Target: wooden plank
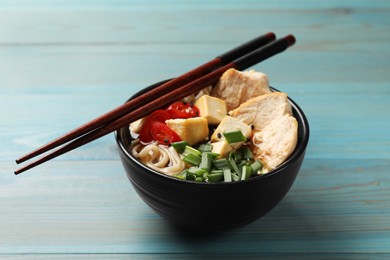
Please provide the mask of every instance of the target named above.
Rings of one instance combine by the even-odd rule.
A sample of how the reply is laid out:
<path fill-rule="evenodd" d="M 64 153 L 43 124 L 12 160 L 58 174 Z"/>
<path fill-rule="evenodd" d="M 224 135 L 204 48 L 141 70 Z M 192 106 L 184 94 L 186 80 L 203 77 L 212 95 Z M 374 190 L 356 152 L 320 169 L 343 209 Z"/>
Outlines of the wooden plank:
<path fill-rule="evenodd" d="M 0 5 L 0 143 L 0 258 L 12 259 L 27 258 L 89 258 L 138 259 L 235 258 L 239 257 L 273 259 L 310 259 L 320 257 L 326 259 L 385 259 L 389 258 L 390 220 L 390 182 L 389 171 L 390 145 L 388 112 L 390 107 L 389 80 L 390 2 L 385 0 L 346 1 L 332 0 L 319 3 L 312 1 L 217 1 L 201 4 L 197 1 L 113 1 L 19 1 L 3 0 Z M 209 235 L 178 232 L 145 205 L 131 187 L 119 162 L 114 139 L 110 135 L 17 177 L 12 174 L 16 167 L 13 160 L 21 154 L 38 146 L 121 103 L 129 96 L 148 84 L 180 74 L 243 41 L 268 31 L 274 31 L 280 36 L 292 32 L 298 39 L 297 45 L 281 55 L 254 67 L 268 74 L 272 85 L 286 92 L 302 106 L 310 121 L 311 137 L 305 162 L 293 188 L 279 205 L 262 219 L 242 228 Z"/>
<path fill-rule="evenodd" d="M 390 158 L 390 137 L 387 132 L 390 127 L 390 121 L 386 120 L 390 106 L 390 97 L 387 84 L 372 83 L 368 89 L 366 83 L 345 83 L 341 85 L 313 84 L 281 84 L 279 89 L 288 93 L 304 110 L 310 122 L 311 136 L 307 154 L 307 158 Z M 0 141 L 6 146 L 14 148 L 10 151 L 6 149 L 0 150 L 0 159 L 5 160 L 12 160 L 24 153 L 36 148 L 93 118 L 115 107 L 126 99 L 125 91 L 121 88 L 105 93 L 107 86 L 94 86 L 95 93 L 90 94 L 85 90 L 79 93 L 78 87 L 69 86 L 65 89 L 52 89 L 53 93 L 26 95 L 2 94 L 0 89 L 0 102 L 5 107 L 14 107 L 10 110 L 0 110 L 0 116 L 2 120 L 3 129 L 0 133 Z M 118 159 L 113 135 L 109 135 L 59 158 L 64 160 Z M 136 91 L 129 89 L 129 93 Z"/>
<path fill-rule="evenodd" d="M 69 259 L 108 259 L 135 259 L 139 260 L 148 259 L 220 259 L 259 259 L 272 260 L 270 259 L 282 260 L 286 259 L 291 260 L 306 260 L 317 259 L 318 255 L 314 254 L 278 254 L 280 253 L 272 254 L 249 254 L 245 253 L 235 254 L 204 254 L 206 253 L 188 254 L 181 253 L 177 254 L 106 254 L 73 254 L 69 255 L 55 254 L 42 254 L 20 255 L 5 255 L 4 257 L 9 260 L 18 259 Z M 321 254 L 321 259 L 327 260 L 334 259 L 353 259 L 357 260 L 364 259 L 388 259 L 390 255 L 388 254 L 342 254 L 329 253 L 325 254 Z"/>
<path fill-rule="evenodd" d="M 66 1 L 60 0 L 39 0 L 21 1 L 3 0 L 0 4 L 0 6 L 11 8 L 40 8 L 48 6 L 53 7 L 57 7 L 62 9 L 71 8 L 123 8 L 130 7 L 141 10 L 157 9 L 163 11 L 178 10 L 185 9 L 196 10 L 200 9 L 204 10 L 215 9 L 219 10 L 230 9 L 242 9 L 247 10 L 248 7 L 257 7 L 261 6 L 265 9 L 316 9 L 331 8 L 350 7 L 365 8 L 369 7 L 374 8 L 389 7 L 388 1 L 384 0 L 347 0 L 342 2 L 335 0 L 330 0 L 325 2 L 315 3 L 305 0 L 297 0 L 292 3 L 290 1 L 282 0 L 278 0 L 271 2 L 263 0 L 250 0 L 239 2 L 228 0 L 218 0 L 211 2 L 202 2 L 194 0 L 189 0 L 184 3 L 179 0 L 169 0 L 165 1 L 155 0 L 150 0 L 146 2 L 141 0 L 118 0 L 110 2 L 102 0 L 70 0 Z"/>
<path fill-rule="evenodd" d="M 125 253 L 247 253 L 330 253 L 388 253 L 388 239 L 390 235 L 390 206 L 389 194 L 390 177 L 388 173 L 390 160 L 318 159 L 308 159 L 305 163 L 293 188 L 282 202 L 266 216 L 258 221 L 239 229 L 206 235 L 182 232 L 175 230 L 143 203 L 131 187 L 118 161 L 97 161 L 53 162 L 23 176 L 1 175 L 0 213 L 2 241 L 0 254 L 32 254 Z M 2 167 L 2 172 L 12 170 Z"/>

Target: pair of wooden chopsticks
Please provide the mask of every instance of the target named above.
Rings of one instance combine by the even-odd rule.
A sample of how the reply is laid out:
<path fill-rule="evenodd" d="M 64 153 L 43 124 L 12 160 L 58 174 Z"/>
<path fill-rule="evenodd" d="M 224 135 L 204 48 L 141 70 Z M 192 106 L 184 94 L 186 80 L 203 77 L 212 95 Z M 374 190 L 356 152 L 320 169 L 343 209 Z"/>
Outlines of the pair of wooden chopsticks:
<path fill-rule="evenodd" d="M 14 172 L 16 175 L 92 141 L 127 125 L 132 122 L 149 114 L 153 111 L 196 92 L 208 86 L 215 84 L 225 71 L 230 68 L 234 68 L 238 70 L 243 70 L 287 49 L 287 48 L 295 43 L 295 37 L 291 34 L 277 40 L 274 33 L 270 32 L 249 41 L 180 76 L 161 85 L 97 118 L 69 132 L 64 135 L 21 157 L 16 160 L 17 164 L 24 162 L 32 158 L 47 152 L 60 146 L 61 147 L 22 167 Z"/>

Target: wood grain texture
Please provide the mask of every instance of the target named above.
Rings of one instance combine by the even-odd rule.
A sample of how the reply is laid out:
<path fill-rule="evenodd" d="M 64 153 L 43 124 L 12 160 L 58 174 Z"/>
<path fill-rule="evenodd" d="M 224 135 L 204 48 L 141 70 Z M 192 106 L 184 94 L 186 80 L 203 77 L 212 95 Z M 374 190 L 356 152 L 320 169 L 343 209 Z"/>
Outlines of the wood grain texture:
<path fill-rule="evenodd" d="M 227 259 L 247 258 L 282 259 L 386 259 L 390 256 L 390 87 L 390 1 L 383 1 L 270 1 L 164 1 L 11 1 L 5 0 L 0 3 L 0 258 L 81 259 L 196 259 L 200 258 Z M 145 205 L 129 184 L 119 160 L 112 134 L 16 177 L 12 174 L 16 167 L 14 159 L 77 126 L 113 108 L 144 87 L 161 80 L 179 75 L 242 42 L 269 31 L 274 31 L 279 37 L 291 33 L 297 37 L 297 44 L 286 52 L 253 67 L 268 74 L 272 86 L 288 93 L 304 110 L 310 122 L 311 136 L 306 158 L 296 181 L 285 199 L 265 217 L 245 227 L 210 235 L 180 232 L 172 227 Z"/>

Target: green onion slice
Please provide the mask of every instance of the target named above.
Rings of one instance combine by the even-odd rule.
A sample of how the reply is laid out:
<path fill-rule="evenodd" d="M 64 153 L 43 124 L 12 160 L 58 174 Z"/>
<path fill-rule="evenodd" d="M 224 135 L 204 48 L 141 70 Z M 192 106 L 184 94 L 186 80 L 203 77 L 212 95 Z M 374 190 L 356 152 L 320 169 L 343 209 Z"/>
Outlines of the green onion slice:
<path fill-rule="evenodd" d="M 186 169 L 184 170 L 178 174 L 177 174 L 174 176 L 180 179 L 185 180 L 187 179 L 188 169 Z"/>
<path fill-rule="evenodd" d="M 208 181 L 213 183 L 222 181 L 224 174 L 223 176 L 223 171 L 221 170 L 218 170 L 210 172 L 207 176 Z"/>
<path fill-rule="evenodd" d="M 234 159 L 232 158 L 230 158 L 229 161 L 230 164 L 235 173 L 237 173 L 237 174 L 240 178 L 242 174 L 241 171 L 237 165 Z"/>
<path fill-rule="evenodd" d="M 255 161 L 255 162 L 251 164 L 252 170 L 253 168 L 253 173 L 251 174 L 257 174 L 258 171 L 262 169 L 262 167 L 263 167 L 261 162 L 258 160 Z"/>
<path fill-rule="evenodd" d="M 224 178 L 224 182 L 231 182 L 232 180 L 232 176 L 230 168 L 224 168 L 223 171 Z"/>
<path fill-rule="evenodd" d="M 210 171 L 211 169 L 214 157 L 211 153 L 207 152 L 203 152 L 202 155 L 201 159 L 200 168 L 201 168 L 207 171 Z"/>
<path fill-rule="evenodd" d="M 196 166 L 200 164 L 201 162 L 201 157 L 195 155 L 190 153 L 191 154 L 186 155 L 183 159 L 183 161 L 184 161 L 189 164 Z"/>
<path fill-rule="evenodd" d="M 183 152 L 183 155 L 186 156 L 190 154 L 200 157 L 201 156 L 201 152 L 198 150 L 192 147 L 187 145 L 186 147 L 185 145 L 185 148 Z"/>
<path fill-rule="evenodd" d="M 199 151 L 204 152 L 211 152 L 213 147 L 211 144 L 201 144 L 198 148 Z"/>
<path fill-rule="evenodd" d="M 241 180 L 245 180 L 249 179 L 250 175 L 251 177 L 252 171 L 252 167 L 250 166 L 246 166 L 246 165 L 242 167 L 242 171 Z"/>
<path fill-rule="evenodd" d="M 233 143 L 246 141 L 246 138 L 240 130 L 236 131 L 235 131 L 223 133 L 223 134 L 225 138 L 228 143 Z"/>
<path fill-rule="evenodd" d="M 188 144 L 188 142 L 186 141 L 178 141 L 180 142 L 175 142 L 171 143 L 172 147 L 174 147 L 174 149 L 179 153 L 183 153 L 185 149 L 185 148 Z"/>
<path fill-rule="evenodd" d="M 225 158 L 221 158 L 223 159 L 218 159 L 213 161 L 213 163 L 215 167 L 215 168 L 223 170 L 225 168 L 229 168 L 230 170 L 230 166 L 231 168 L 229 161 Z"/>

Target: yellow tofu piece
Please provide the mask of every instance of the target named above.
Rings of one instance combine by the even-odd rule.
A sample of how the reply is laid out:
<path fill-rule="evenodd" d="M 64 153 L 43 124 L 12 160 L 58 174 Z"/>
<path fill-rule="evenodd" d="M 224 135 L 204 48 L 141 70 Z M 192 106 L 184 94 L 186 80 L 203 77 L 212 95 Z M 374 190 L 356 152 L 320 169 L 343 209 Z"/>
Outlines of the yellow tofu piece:
<path fill-rule="evenodd" d="M 229 152 L 233 150 L 232 146 L 226 141 L 224 140 L 218 142 L 210 143 L 212 146 L 213 147 L 212 150 L 213 153 L 217 153 L 219 154 L 218 158 L 222 158 L 226 157 L 229 153 Z"/>
<path fill-rule="evenodd" d="M 226 139 L 223 135 L 223 133 L 236 131 L 240 130 L 247 139 L 250 136 L 252 131 L 251 127 L 247 124 L 233 117 L 229 116 L 225 116 L 211 137 L 211 141 L 214 142 L 224 141 Z M 234 143 L 230 144 L 235 150 L 239 148 L 242 144 L 244 142 L 236 142 L 238 143 Z"/>
<path fill-rule="evenodd" d="M 202 117 L 193 117 L 195 118 L 181 119 L 170 119 L 165 121 L 168 127 L 174 131 L 180 136 L 183 141 L 188 141 L 189 145 L 193 145 L 206 140 L 209 134 L 208 123 L 206 118 Z"/>
<path fill-rule="evenodd" d="M 201 116 L 206 118 L 207 119 L 209 124 L 213 124 L 215 125 L 220 123 L 222 119 L 226 116 L 227 112 L 226 103 L 224 100 L 214 97 L 207 95 L 203 95 L 195 102 L 195 106 L 199 108 L 200 114 Z"/>

